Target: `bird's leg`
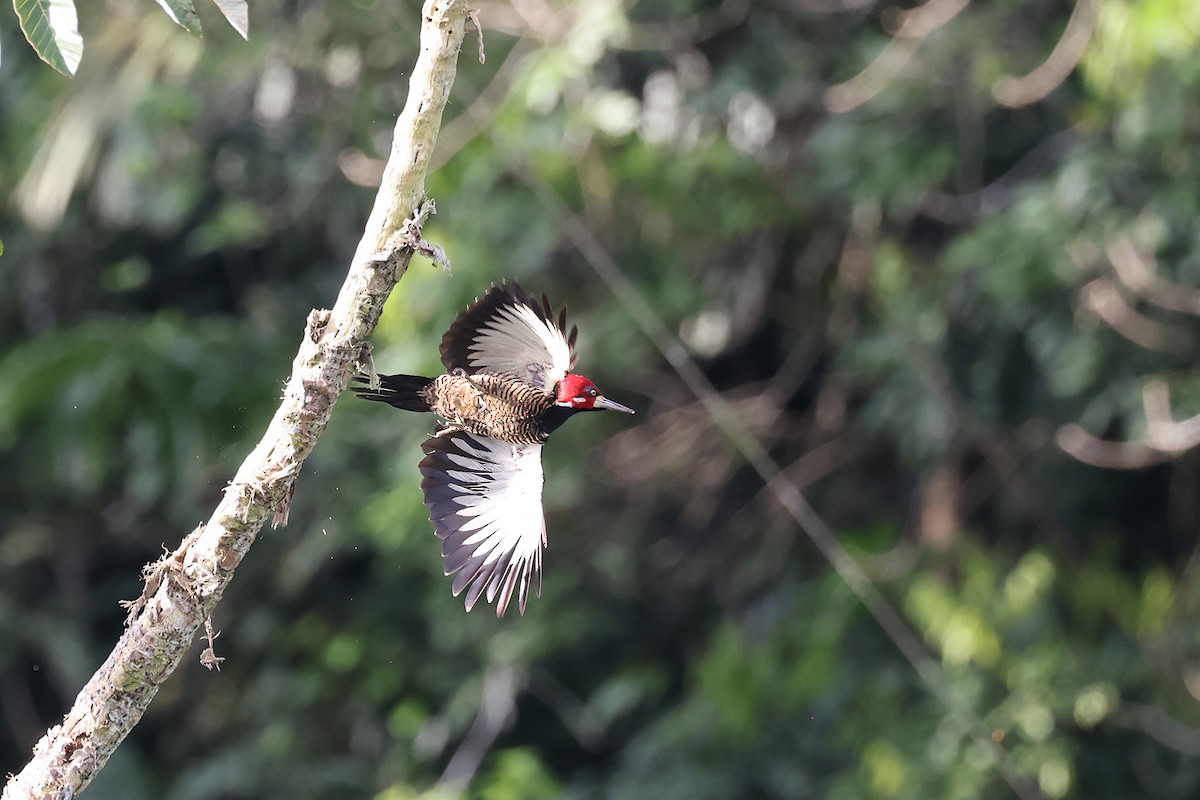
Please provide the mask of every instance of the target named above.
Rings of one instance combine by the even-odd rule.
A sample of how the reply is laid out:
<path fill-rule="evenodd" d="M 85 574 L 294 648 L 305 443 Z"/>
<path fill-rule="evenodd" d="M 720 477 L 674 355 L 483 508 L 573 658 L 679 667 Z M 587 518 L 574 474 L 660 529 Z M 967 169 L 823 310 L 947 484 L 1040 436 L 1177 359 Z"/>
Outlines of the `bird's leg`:
<path fill-rule="evenodd" d="M 460 421 L 455 423 L 443 423 L 439 421 L 432 436 L 436 438 L 446 435 L 465 430 L 465 426 Z"/>
<path fill-rule="evenodd" d="M 367 374 L 368 389 L 377 390 L 380 388 L 380 380 L 373 359 L 371 341 L 364 341 L 357 360 L 357 367 Z"/>
<path fill-rule="evenodd" d="M 452 370 L 450 374 L 464 379 L 479 393 L 476 398 L 477 407 L 480 412 L 486 412 L 488 409 L 486 398 L 487 392 L 478 382 L 461 367 L 457 367 Z"/>
<path fill-rule="evenodd" d="M 464 368 L 456 367 L 450 371 L 451 375 L 465 379 L 470 385 L 481 392 L 485 390 L 475 381 L 474 376 L 468 374 Z"/>

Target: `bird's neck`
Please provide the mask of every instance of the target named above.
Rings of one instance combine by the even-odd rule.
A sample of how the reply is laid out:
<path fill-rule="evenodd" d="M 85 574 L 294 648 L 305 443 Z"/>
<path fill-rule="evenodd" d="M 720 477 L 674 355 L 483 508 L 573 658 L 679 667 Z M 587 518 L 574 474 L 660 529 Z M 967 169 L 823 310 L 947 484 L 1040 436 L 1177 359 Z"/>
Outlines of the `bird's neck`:
<path fill-rule="evenodd" d="M 578 409 L 562 406 L 555 404 L 550 407 L 544 414 L 542 418 L 542 427 L 547 435 L 551 433 L 559 427 L 568 419 L 578 411 Z"/>

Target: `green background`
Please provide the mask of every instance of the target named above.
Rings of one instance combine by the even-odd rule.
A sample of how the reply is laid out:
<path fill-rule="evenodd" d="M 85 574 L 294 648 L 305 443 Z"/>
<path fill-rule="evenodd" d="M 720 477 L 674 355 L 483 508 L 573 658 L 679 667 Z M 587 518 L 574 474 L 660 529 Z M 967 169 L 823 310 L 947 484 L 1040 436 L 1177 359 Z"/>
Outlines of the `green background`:
<path fill-rule="evenodd" d="M 452 598 L 419 491 L 419 445 L 433 421 L 344 396 L 299 481 L 288 527 L 263 532 L 215 614 L 221 672 L 205 671 L 194 649 L 87 794 L 96 798 L 527 798 L 1013 798 L 1005 774 L 1049 798 L 1191 798 L 1200 793 L 1199 458 L 1187 438 L 1168 448 L 1142 390 L 1167 386 L 1177 420 L 1199 412 L 1200 2 L 1095 0 L 1076 10 L 1077 36 L 1063 38 L 1073 7 L 1048 0 L 934 1 L 920 8 L 859 0 L 482 2 L 488 61 L 480 65 L 470 30 L 428 187 L 440 211 L 425 232 L 454 262 L 452 278 L 417 258 L 388 303 L 373 343 L 381 372 L 435 373 L 439 337 L 461 307 L 503 277 L 569 305 L 580 330 L 580 370 L 639 415 L 586 415 L 559 430 L 545 452 L 548 546 L 542 597 L 501 620 Z M 16 772 L 116 641 L 141 568 L 204 520 L 272 414 L 310 308 L 331 306 L 366 217 L 417 49 L 416 3 L 255 0 L 246 44 L 204 3 L 206 40 L 193 39 L 150 3 L 112 0 L 80 8 L 86 51 L 73 81 L 40 63 L 0 11 L 0 773 Z M 933 691 L 763 482 L 713 415 L 722 402 L 808 499 L 945 676 L 946 695 Z M 651 310 L 616 292 L 563 230 L 574 215 Z M 720 397 L 703 404 L 660 350 L 693 359 Z"/>

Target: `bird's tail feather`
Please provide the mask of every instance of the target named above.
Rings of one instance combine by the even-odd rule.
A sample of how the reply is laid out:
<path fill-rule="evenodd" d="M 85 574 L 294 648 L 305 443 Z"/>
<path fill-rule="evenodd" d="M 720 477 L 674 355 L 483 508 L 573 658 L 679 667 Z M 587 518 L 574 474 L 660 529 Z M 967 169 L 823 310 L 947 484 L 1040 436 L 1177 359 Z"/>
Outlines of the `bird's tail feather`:
<path fill-rule="evenodd" d="M 395 375 L 379 375 L 379 386 L 373 389 L 365 377 L 355 375 L 353 391 L 360 398 L 387 403 L 397 408 L 410 411 L 427 412 L 431 410 L 430 405 L 421 393 L 435 379 L 419 376 L 399 374 Z"/>

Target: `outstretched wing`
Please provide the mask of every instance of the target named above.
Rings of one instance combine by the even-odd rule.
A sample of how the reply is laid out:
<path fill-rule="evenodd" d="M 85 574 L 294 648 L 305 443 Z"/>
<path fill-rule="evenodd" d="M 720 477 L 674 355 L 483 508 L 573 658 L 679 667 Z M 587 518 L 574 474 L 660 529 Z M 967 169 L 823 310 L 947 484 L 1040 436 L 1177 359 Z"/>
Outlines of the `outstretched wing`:
<path fill-rule="evenodd" d="M 426 456 L 420 464 L 424 497 L 437 535 L 442 541 L 445 575 L 455 575 L 452 592 L 456 597 L 467 588 L 465 603 L 468 612 L 481 596 L 496 604 L 497 616 L 502 616 L 515 592 L 523 614 L 531 583 L 540 597 L 541 585 L 541 551 L 547 539 L 541 501 L 543 481 L 540 445 L 515 445 L 460 430 L 446 432 L 428 439 L 422 446 Z"/>
<path fill-rule="evenodd" d="M 543 295 L 540 303 L 530 298 L 516 283 L 495 286 L 460 314 L 443 337 L 440 350 L 443 363 L 447 370 L 460 368 L 469 373 L 484 372 L 508 376 L 549 392 L 574 364 L 576 359 L 574 348 L 577 330 L 573 325 L 568 333 L 565 306 L 556 319 L 548 299 Z"/>

